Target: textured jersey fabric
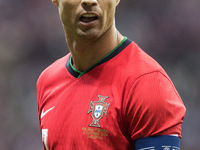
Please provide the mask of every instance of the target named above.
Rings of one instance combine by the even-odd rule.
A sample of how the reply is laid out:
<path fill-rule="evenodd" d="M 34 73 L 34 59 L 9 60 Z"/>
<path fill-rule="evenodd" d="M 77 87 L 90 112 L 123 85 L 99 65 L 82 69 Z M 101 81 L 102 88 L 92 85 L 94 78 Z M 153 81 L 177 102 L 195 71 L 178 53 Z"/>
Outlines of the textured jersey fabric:
<path fill-rule="evenodd" d="M 177 134 L 181 138 L 181 126 L 185 113 L 185 107 L 172 82 L 166 73 L 159 64 L 142 50 L 132 41 L 126 39 L 110 53 L 90 68 L 84 72 L 80 72 L 74 69 L 71 63 L 71 55 L 70 53 L 55 62 L 42 72 L 38 80 L 37 85 L 37 97 L 39 120 L 44 147 L 49 150 L 94 150 L 98 149 L 115 150 L 134 150 L 134 140 L 144 137 L 151 136 Z"/>

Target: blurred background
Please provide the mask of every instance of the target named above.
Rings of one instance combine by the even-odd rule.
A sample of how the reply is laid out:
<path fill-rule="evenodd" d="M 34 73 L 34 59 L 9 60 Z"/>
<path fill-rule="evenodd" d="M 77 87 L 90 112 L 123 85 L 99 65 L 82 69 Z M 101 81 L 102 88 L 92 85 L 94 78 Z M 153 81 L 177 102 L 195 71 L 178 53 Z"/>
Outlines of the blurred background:
<path fill-rule="evenodd" d="M 36 94 L 36 82 L 38 77 L 43 70 L 57 59 L 67 54 L 68 50 L 65 40 L 61 23 L 60 22 L 57 8 L 48 0 L 36 0 L 32 1 L 22 0 L 0 0 L 0 150 L 42 150 L 42 145 L 37 113 Z M 168 73 L 175 85 L 186 106 L 187 112 L 183 124 L 182 131 L 181 150 L 200 150 L 200 144 L 199 136 L 200 132 L 200 40 L 200 0 L 121 0 L 116 13 L 116 21 L 117 27 L 125 36 L 134 41 L 145 51 L 159 62 Z"/>

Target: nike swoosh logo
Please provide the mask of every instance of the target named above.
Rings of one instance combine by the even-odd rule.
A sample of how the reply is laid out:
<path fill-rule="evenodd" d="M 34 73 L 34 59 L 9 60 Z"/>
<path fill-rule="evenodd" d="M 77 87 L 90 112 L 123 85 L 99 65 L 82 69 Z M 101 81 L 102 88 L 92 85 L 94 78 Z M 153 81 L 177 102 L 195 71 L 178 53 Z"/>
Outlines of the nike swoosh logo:
<path fill-rule="evenodd" d="M 42 109 L 41 118 L 41 119 L 50 111 L 56 106 L 54 106 L 52 107 L 46 111 L 44 113 Z"/>

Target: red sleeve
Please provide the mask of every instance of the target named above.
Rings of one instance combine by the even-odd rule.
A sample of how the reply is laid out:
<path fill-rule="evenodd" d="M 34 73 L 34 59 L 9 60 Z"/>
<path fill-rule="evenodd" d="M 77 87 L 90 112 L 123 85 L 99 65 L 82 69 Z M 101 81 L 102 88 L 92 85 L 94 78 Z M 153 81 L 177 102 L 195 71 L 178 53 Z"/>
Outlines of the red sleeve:
<path fill-rule="evenodd" d="M 178 134 L 179 137 L 181 137 L 181 124 L 182 124 L 186 109 L 183 103 L 174 86 L 168 76 L 159 72 L 154 72 L 142 76 L 137 79 L 133 84 L 129 92 L 127 100 L 125 104 L 125 113 L 129 127 L 129 132 L 131 135 L 132 140 L 144 137 L 159 135 L 163 135 Z"/>
<path fill-rule="evenodd" d="M 39 125 L 41 125 L 41 121 L 40 116 L 41 112 L 40 107 L 41 103 L 41 99 L 40 90 L 41 90 L 39 84 L 39 79 L 36 85 L 37 93 L 37 103 L 38 111 Z"/>
<path fill-rule="evenodd" d="M 41 116 L 42 108 L 41 110 L 43 103 L 42 99 L 43 101 L 43 97 L 44 91 L 43 93 L 44 89 L 45 79 L 47 78 L 46 73 L 43 71 L 39 77 L 36 84 L 37 96 L 37 100 L 38 114 L 40 129 L 41 127 Z"/>
<path fill-rule="evenodd" d="M 42 140 L 43 148 L 46 149 L 43 141 L 44 140 L 43 137 L 41 125 L 41 103 L 42 97 L 41 92 L 42 94 L 41 89 L 41 81 L 42 83 L 41 79 L 41 75 L 38 80 L 36 85 L 37 93 L 37 99 L 38 113 L 39 122 L 41 137 L 42 135 Z"/>

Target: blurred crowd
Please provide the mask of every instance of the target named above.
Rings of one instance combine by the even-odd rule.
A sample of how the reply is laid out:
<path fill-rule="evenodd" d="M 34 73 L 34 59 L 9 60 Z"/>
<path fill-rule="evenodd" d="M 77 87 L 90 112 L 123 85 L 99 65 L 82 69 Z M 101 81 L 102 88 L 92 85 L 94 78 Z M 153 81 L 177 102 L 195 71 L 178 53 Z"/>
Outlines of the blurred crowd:
<path fill-rule="evenodd" d="M 32 1 L 22 0 L 0 0 L 0 150 L 42 150 L 42 145 L 37 112 L 36 95 L 36 82 L 38 77 L 43 70 L 57 59 L 68 53 L 68 49 L 65 40 L 61 23 L 59 17 L 57 8 L 48 0 L 36 0 Z M 199 140 L 200 128 L 200 40 L 200 0 L 121 0 L 116 13 L 116 21 L 117 27 L 121 33 L 137 43 L 140 47 L 159 62 L 168 73 L 175 85 L 187 108 L 187 112 L 183 124 L 182 131 L 181 150 L 199 150 L 200 144 Z"/>

